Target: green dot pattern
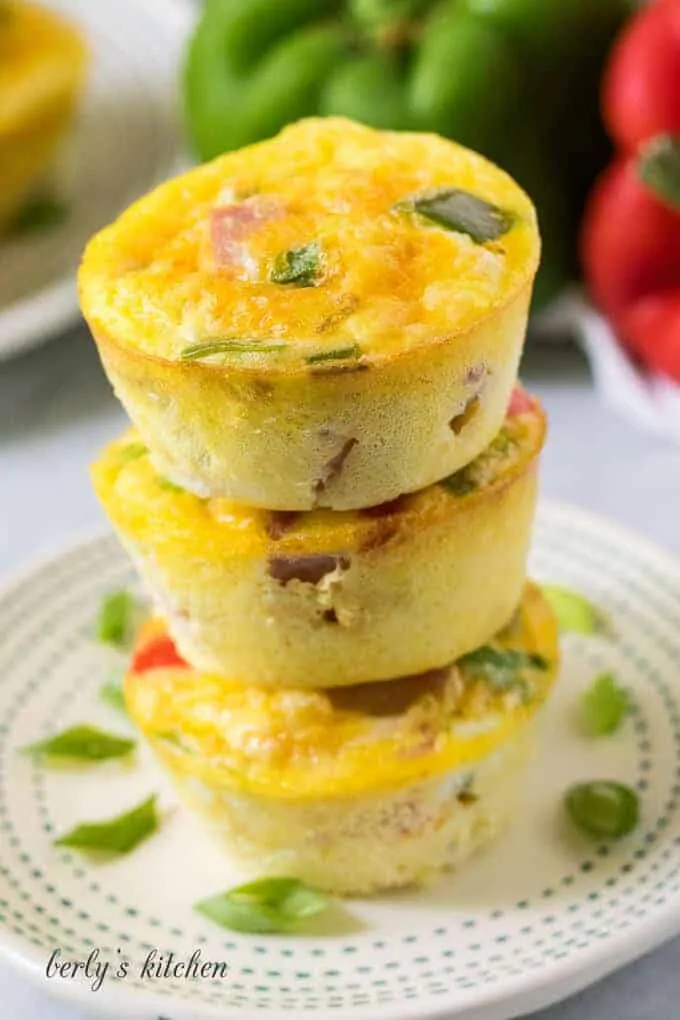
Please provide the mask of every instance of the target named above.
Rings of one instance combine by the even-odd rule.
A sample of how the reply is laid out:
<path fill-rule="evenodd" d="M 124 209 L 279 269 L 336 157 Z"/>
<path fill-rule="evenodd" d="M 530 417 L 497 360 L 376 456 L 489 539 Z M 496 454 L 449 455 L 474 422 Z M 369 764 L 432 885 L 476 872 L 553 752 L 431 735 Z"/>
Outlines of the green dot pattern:
<path fill-rule="evenodd" d="M 634 676 L 632 729 L 637 787 L 645 804 L 644 827 L 621 845 L 595 845 L 568 869 L 521 890 L 514 901 L 494 903 L 473 912 L 417 909 L 410 928 L 408 907 L 350 935 L 278 937 L 238 936 L 217 929 L 188 908 L 179 916 L 165 916 L 156 894 L 130 902 L 118 872 L 89 866 L 73 853 L 54 850 L 50 844 L 62 823 L 50 813 L 49 774 L 16 754 L 16 733 L 30 716 L 47 730 L 58 720 L 61 704 L 98 687 L 102 677 L 93 667 L 90 633 L 93 610 L 104 591 L 131 584 L 131 572 L 113 538 L 96 539 L 69 552 L 0 593 L 3 634 L 0 665 L 0 938 L 41 967 L 54 947 L 80 959 L 96 945 L 107 958 L 143 959 L 154 946 L 182 955 L 199 946 L 207 959 L 227 960 L 231 968 L 228 980 L 154 982 L 153 991 L 168 1002 L 188 1002 L 213 1011 L 316 1013 L 350 1017 L 358 1010 L 392 1018 L 402 1004 L 443 1011 L 492 1000 L 507 981 L 528 988 L 539 974 L 543 982 L 604 944 L 615 948 L 619 939 L 653 930 L 680 914 L 680 615 L 680 572 L 643 544 L 623 548 L 620 533 L 567 508 L 545 508 L 539 516 L 532 572 L 585 592 L 618 623 L 617 652 Z M 596 641 L 579 645 L 578 653 L 592 671 L 607 665 L 608 648 Z M 128 978 L 125 989 L 149 991 L 140 979 Z"/>

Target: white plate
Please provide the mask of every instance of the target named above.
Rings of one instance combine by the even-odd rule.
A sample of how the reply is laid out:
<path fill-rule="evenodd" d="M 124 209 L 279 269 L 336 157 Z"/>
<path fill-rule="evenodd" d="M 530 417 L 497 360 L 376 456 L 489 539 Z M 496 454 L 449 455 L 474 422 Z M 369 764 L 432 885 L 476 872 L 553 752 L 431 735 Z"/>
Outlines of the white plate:
<path fill-rule="evenodd" d="M 121 731 L 129 724 L 97 698 L 107 670 L 107 655 L 90 638 L 92 619 L 102 592 L 132 582 L 132 572 L 113 537 L 101 537 L 78 545 L 22 575 L 0 594 L 0 942 L 7 957 L 54 993 L 117 1017 L 151 1018 L 156 1011 L 177 1020 L 198 1020 L 203 1017 L 288 1018 L 308 1011 L 349 1020 L 450 1017 L 480 1020 L 507 1019 L 556 1001 L 631 960 L 680 929 L 680 565 L 634 536 L 571 507 L 542 506 L 536 532 L 533 573 L 582 590 L 611 615 L 618 634 L 616 642 L 572 637 L 566 641 L 563 676 L 545 718 L 544 745 L 521 814 L 505 837 L 459 873 L 443 877 L 427 889 L 343 904 L 296 936 L 238 936 L 217 928 L 192 911 L 192 904 L 239 879 L 191 817 L 172 809 L 172 799 L 157 769 L 143 750 L 135 767 L 109 763 L 84 770 L 42 769 L 17 752 L 21 746 L 80 719 Z M 161 832 L 120 862 L 97 866 L 51 846 L 51 838 L 77 821 L 114 814 L 158 789 L 169 812 Z M 565 788 L 578 779 L 612 777 L 638 786 L 645 811 L 639 831 L 620 845 L 596 846 L 573 835 L 563 821 L 560 803 Z M 631 692 L 635 711 L 621 734 L 598 740 L 582 738 L 573 716 L 578 694 L 601 669 L 613 669 Z M 114 965 L 122 952 L 133 962 L 128 980 L 109 980 L 94 994 L 85 983 L 44 977 L 46 959 L 56 946 L 69 958 L 85 958 L 94 945 Z M 208 960 L 228 962 L 230 973 L 224 981 L 139 980 L 138 971 L 153 946 L 183 959 L 196 947 Z"/>
<path fill-rule="evenodd" d="M 611 324 L 594 308 L 581 287 L 575 286 L 563 292 L 552 305 L 533 320 L 536 336 L 549 340 L 571 334 L 580 343 L 590 363 L 596 390 L 606 404 L 646 431 L 680 445 L 680 384 L 657 373 L 645 371 L 633 361 L 617 338 Z"/>
<path fill-rule="evenodd" d="M 30 234 L 17 241 L 0 240 L 0 360 L 34 346 L 67 327 L 79 315 L 74 274 L 85 243 L 94 232 L 115 217 L 128 203 L 180 168 L 181 136 L 178 113 L 178 70 L 182 49 L 193 15 L 187 0 L 43 0 L 81 25 L 91 47 L 89 77 L 77 120 L 68 139 L 56 171 L 55 188 L 66 200 L 70 214 L 61 225 L 43 234 Z"/>

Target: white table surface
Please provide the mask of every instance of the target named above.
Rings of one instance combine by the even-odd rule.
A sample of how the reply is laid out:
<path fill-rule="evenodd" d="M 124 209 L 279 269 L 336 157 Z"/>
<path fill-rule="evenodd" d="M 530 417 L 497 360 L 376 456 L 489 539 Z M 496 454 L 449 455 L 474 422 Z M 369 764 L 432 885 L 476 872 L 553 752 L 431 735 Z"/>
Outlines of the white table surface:
<path fill-rule="evenodd" d="M 90 489 L 87 467 L 102 443 L 122 429 L 125 416 L 115 403 L 84 328 L 21 358 L 0 366 L 0 573 L 19 566 L 43 550 L 56 549 L 68 539 L 105 523 Z M 617 519 L 680 554 L 680 449 L 643 434 L 602 407 L 592 392 L 585 362 L 575 350 L 541 348 L 529 352 L 524 365 L 524 381 L 544 399 L 550 415 L 551 431 L 543 469 L 543 487 L 545 494 L 578 503 Z M 540 1020 L 677 1020 L 680 1015 L 680 939 L 570 1001 L 540 1014 Z M 55 1002 L 0 965 L 0 1020 L 84 1020 L 83 1014 Z"/>

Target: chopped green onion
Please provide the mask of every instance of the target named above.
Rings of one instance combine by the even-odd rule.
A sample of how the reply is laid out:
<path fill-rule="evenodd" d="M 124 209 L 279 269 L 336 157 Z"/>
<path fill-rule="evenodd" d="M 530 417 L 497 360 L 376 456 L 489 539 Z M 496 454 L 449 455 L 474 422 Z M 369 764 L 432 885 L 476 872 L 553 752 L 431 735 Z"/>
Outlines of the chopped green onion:
<path fill-rule="evenodd" d="M 306 357 L 305 360 L 308 364 L 313 364 L 336 360 L 342 360 L 352 358 L 357 358 L 361 356 L 361 348 L 357 343 L 346 347 L 317 353 Z"/>
<path fill-rule="evenodd" d="M 107 821 L 101 822 L 80 824 L 55 841 L 55 846 L 62 846 L 83 851 L 92 851 L 116 854 L 126 854 L 151 835 L 158 828 L 159 822 L 156 806 L 156 796 L 151 796 L 135 808 Z"/>
<path fill-rule="evenodd" d="M 169 731 L 164 731 L 160 732 L 153 733 L 153 738 L 164 742 L 165 743 L 182 750 L 186 750 L 186 747 L 181 737 L 177 732 Z"/>
<path fill-rule="evenodd" d="M 86 761 L 100 761 L 125 756 L 135 748 L 135 741 L 117 736 L 86 725 L 77 725 L 54 736 L 28 746 L 23 749 L 26 753 L 51 758 L 63 758 Z"/>
<path fill-rule="evenodd" d="M 162 490 L 173 493 L 186 493 L 187 490 L 171 481 L 171 480 L 163 476 L 159 476 L 157 479 L 157 484 Z"/>
<path fill-rule="evenodd" d="M 453 495 L 460 496 L 468 495 L 478 488 L 478 484 L 471 476 L 467 468 L 462 468 L 453 474 L 441 480 L 439 484 Z"/>
<path fill-rule="evenodd" d="M 509 231 L 515 222 L 515 215 L 464 190 L 452 188 L 445 188 L 416 198 L 409 205 L 416 213 L 440 226 L 465 234 L 478 244 L 496 240 Z"/>
<path fill-rule="evenodd" d="M 621 783 L 601 780 L 574 785 L 566 794 L 565 804 L 568 814 L 572 821 L 583 833 L 596 839 L 618 839 L 628 835 L 636 828 L 639 820 L 639 799 L 635 791 Z"/>
<path fill-rule="evenodd" d="M 482 677 L 491 683 L 494 688 L 500 691 L 505 691 L 524 683 L 521 673 L 525 670 L 545 670 L 548 664 L 542 656 L 511 649 L 500 649 L 486 644 L 458 660 L 458 665 L 462 668 Z"/>
<path fill-rule="evenodd" d="M 68 215 L 68 204 L 54 197 L 42 196 L 31 200 L 22 207 L 12 219 L 8 225 L 8 233 L 16 235 L 45 232 L 52 229 L 62 223 Z"/>
<path fill-rule="evenodd" d="M 119 451 L 118 456 L 120 461 L 124 463 L 138 459 L 148 453 L 148 448 L 143 442 L 134 442 L 122 447 Z"/>
<path fill-rule="evenodd" d="M 100 689 L 100 697 L 110 706 L 123 714 L 127 714 L 123 684 L 115 679 L 110 679 L 103 684 Z"/>
<path fill-rule="evenodd" d="M 304 246 L 288 250 L 277 255 L 270 273 L 270 282 L 282 285 L 291 285 L 299 287 L 312 287 L 320 272 L 321 264 L 321 249 L 317 242 L 313 242 Z"/>
<path fill-rule="evenodd" d="M 116 592 L 110 593 L 104 597 L 100 610 L 97 625 L 97 636 L 100 641 L 121 648 L 126 648 L 131 639 L 137 610 L 137 602 L 129 592 L 123 590 Z"/>
<path fill-rule="evenodd" d="M 630 707 L 630 700 L 627 691 L 618 684 L 612 673 L 603 673 L 596 678 L 581 699 L 581 715 L 583 726 L 590 735 L 597 736 L 612 734 L 620 727 Z"/>
<path fill-rule="evenodd" d="M 542 585 L 542 592 L 556 616 L 561 629 L 566 631 L 589 635 L 604 631 L 608 628 L 603 614 L 583 596 L 568 589 L 557 585 Z"/>
<path fill-rule="evenodd" d="M 261 933 L 285 931 L 303 919 L 316 915 L 328 906 L 328 898 L 320 892 L 293 878 L 268 878 L 244 884 L 214 897 L 196 903 L 196 910 L 223 927 L 236 931 L 250 933 Z"/>
<path fill-rule="evenodd" d="M 504 456 L 512 450 L 516 448 L 518 444 L 516 438 L 510 434 L 508 430 L 503 428 L 492 441 L 487 449 L 490 452 Z"/>
<path fill-rule="evenodd" d="M 281 350 L 286 345 L 280 344 L 265 344 L 254 341 L 250 342 L 231 340 L 215 340 L 192 345 L 185 347 L 180 354 L 180 361 L 194 361 L 221 354 L 267 353 Z"/>

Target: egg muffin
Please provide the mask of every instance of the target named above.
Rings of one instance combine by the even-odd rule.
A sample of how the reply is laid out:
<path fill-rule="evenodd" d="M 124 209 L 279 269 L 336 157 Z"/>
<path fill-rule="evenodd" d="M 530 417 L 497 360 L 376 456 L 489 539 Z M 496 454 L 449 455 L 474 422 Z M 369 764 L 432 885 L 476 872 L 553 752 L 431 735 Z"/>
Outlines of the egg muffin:
<path fill-rule="evenodd" d="M 534 207 L 510 177 L 482 157 L 438 136 L 377 131 L 340 118 L 302 120 L 268 141 L 219 158 L 157 188 L 90 241 L 79 274 L 80 300 L 111 383 L 150 450 L 157 471 L 193 493 L 279 510 L 354 509 L 380 504 L 439 481 L 474 459 L 499 431 L 516 375 L 540 247 Z"/>
<path fill-rule="evenodd" d="M 54 11 L 19 0 L 0 0 L 0 231 L 11 220 L 47 168 L 58 143 L 70 122 L 84 75 L 86 60 L 85 45 L 78 31 Z"/>
<path fill-rule="evenodd" d="M 471 464 L 425 490 L 367 510 L 287 513 L 265 511 L 220 499 L 200 499 L 157 474 L 145 446 L 133 432 L 107 448 L 93 469 L 94 486 L 105 510 L 135 562 L 183 655 L 198 669 L 228 675 L 253 684 L 298 687 L 328 687 L 385 679 L 444 665 L 477 646 L 507 622 L 521 597 L 537 487 L 537 464 L 546 426 L 540 405 L 522 391 L 517 390 L 499 434 Z"/>
<path fill-rule="evenodd" d="M 181 661 L 161 621 L 151 621 L 141 632 L 125 685 L 127 710 L 173 779 L 182 798 L 207 817 L 246 872 L 297 877 L 337 894 L 366 893 L 421 881 L 438 869 L 460 863 L 502 828 L 514 809 L 525 763 L 533 752 L 534 720 L 556 677 L 559 654 L 555 618 L 539 590 L 529 583 L 513 621 L 495 638 L 455 664 L 417 676 L 326 691 L 264 690 L 193 670 Z"/>

